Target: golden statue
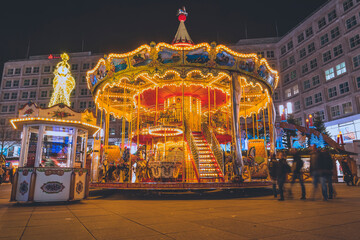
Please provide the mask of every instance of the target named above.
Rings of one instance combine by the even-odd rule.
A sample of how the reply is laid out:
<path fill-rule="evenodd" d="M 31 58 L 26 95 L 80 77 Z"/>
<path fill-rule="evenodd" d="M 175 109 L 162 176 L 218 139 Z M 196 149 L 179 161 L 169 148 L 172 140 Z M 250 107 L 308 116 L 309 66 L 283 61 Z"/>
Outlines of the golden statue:
<path fill-rule="evenodd" d="M 72 76 L 70 70 L 70 66 L 68 62 L 69 58 L 68 54 L 64 53 L 62 54 L 61 55 L 62 61 L 58 63 L 54 72 L 53 87 L 54 91 L 51 97 L 48 107 L 51 107 L 57 104 L 61 103 L 66 105 L 69 107 L 71 107 L 70 99 L 70 95 L 75 86 L 75 80 Z"/>

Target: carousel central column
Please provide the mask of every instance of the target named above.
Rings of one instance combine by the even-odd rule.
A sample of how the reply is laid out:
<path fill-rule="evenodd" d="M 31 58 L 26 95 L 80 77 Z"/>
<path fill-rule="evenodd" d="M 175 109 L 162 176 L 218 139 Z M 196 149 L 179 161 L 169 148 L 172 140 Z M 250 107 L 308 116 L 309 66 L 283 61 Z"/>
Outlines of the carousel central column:
<path fill-rule="evenodd" d="M 183 166 L 182 171 L 183 169 L 182 178 L 182 182 L 185 182 L 185 174 L 186 168 L 185 163 L 186 165 L 185 156 L 185 127 L 184 120 L 185 122 L 184 109 L 184 78 L 182 81 L 182 119 L 183 135 Z"/>
<path fill-rule="evenodd" d="M 231 82 L 230 86 L 231 88 L 232 118 L 233 118 L 232 125 L 233 123 L 232 131 L 232 135 L 235 147 L 235 157 L 233 161 L 235 167 L 235 171 L 236 175 L 241 176 L 242 172 L 243 163 L 242 160 L 241 143 L 240 134 L 240 118 L 239 113 L 240 109 L 241 93 L 241 88 L 240 79 L 238 75 L 236 74 L 232 74 L 231 78 Z"/>

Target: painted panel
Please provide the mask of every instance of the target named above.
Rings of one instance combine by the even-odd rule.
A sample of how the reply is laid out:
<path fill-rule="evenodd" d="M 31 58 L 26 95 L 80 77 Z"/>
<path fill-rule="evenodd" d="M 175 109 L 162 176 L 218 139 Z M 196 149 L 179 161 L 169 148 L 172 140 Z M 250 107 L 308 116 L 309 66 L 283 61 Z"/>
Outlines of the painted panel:
<path fill-rule="evenodd" d="M 18 173 L 18 184 L 16 190 L 16 201 L 28 201 L 30 186 L 31 176 L 33 172 L 33 169 L 21 168 L 19 168 Z"/>
<path fill-rule="evenodd" d="M 84 199 L 85 195 L 86 177 L 86 169 L 76 169 L 74 170 L 75 174 L 75 178 L 74 195 L 74 200 L 79 200 Z"/>

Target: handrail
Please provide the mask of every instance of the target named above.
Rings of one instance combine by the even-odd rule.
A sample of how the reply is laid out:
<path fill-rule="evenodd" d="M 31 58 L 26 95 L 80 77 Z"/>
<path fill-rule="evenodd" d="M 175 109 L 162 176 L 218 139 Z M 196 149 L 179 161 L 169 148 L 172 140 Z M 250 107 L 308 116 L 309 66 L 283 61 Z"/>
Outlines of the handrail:
<path fill-rule="evenodd" d="M 194 159 L 196 170 L 196 172 L 198 176 L 197 178 L 199 179 L 199 151 L 196 144 L 195 143 L 190 127 L 188 125 L 186 120 L 184 121 L 185 127 L 185 136 L 190 148 L 192 157 Z"/>
<path fill-rule="evenodd" d="M 213 132 L 210 130 L 207 124 L 203 123 L 202 126 L 202 130 L 205 138 L 210 146 L 211 149 L 219 166 L 224 177 L 224 170 L 223 153 L 219 143 Z"/>

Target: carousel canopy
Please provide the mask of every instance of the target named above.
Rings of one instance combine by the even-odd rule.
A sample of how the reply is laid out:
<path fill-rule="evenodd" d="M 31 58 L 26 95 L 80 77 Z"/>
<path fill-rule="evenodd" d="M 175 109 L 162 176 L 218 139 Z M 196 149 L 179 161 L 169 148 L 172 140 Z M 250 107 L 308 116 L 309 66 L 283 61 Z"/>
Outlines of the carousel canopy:
<path fill-rule="evenodd" d="M 180 23 L 178 31 L 172 44 L 163 43 L 143 45 L 131 52 L 119 54 L 112 53 L 100 59 L 95 67 L 86 73 L 88 86 L 92 93 L 97 107 L 118 118 L 124 117 L 129 120 L 131 112 L 140 103 L 144 110 L 154 107 L 156 97 L 160 106 L 169 97 L 182 95 L 200 98 L 202 107 L 206 108 L 210 101 L 217 107 L 221 107 L 228 103 L 230 98 L 231 79 L 236 78 L 242 88 L 237 90 L 241 93 L 240 116 L 248 116 L 265 108 L 271 101 L 271 96 L 279 81 L 278 73 L 270 67 L 266 59 L 260 57 L 256 54 L 245 54 L 234 51 L 223 45 L 203 43 L 194 45 L 184 25 L 187 14 L 185 9 L 181 9 L 178 14 Z M 211 95 L 210 99 L 207 95 Z"/>

